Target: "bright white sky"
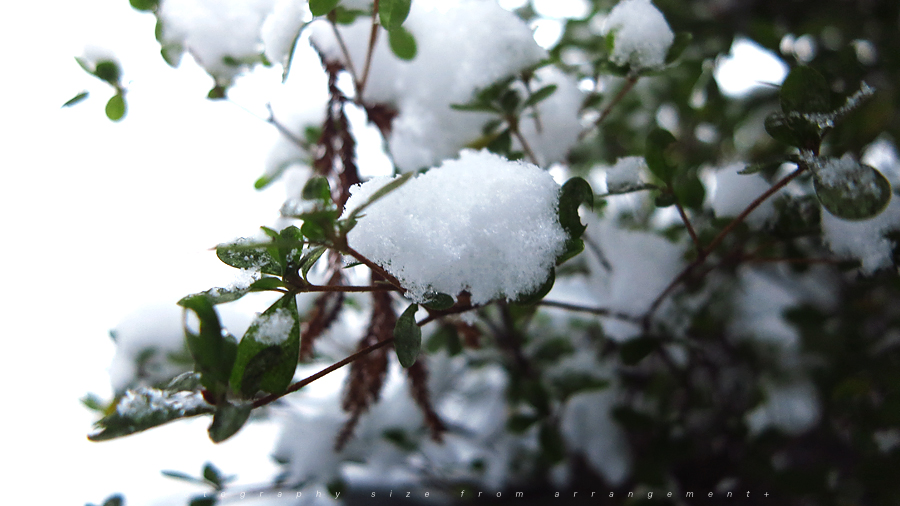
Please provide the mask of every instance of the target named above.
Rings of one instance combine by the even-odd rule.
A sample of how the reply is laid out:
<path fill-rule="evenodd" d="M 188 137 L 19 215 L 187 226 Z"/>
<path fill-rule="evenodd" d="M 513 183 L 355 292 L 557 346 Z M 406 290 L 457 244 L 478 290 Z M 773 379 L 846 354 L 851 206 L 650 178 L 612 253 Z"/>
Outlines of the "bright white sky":
<path fill-rule="evenodd" d="M 274 474 L 267 456 L 277 432 L 267 426 L 247 428 L 231 441 L 216 447 L 205 438 L 207 419 L 178 423 L 137 436 L 107 443 L 89 443 L 85 437 L 94 418 L 77 400 L 87 392 L 110 395 L 106 370 L 114 350 L 106 332 L 141 304 L 173 302 L 185 294 L 228 283 L 234 274 L 208 249 L 224 240 L 253 233 L 259 225 L 273 222 L 284 195 L 280 185 L 261 193 L 252 189 L 275 133 L 272 127 L 232 104 L 202 100 L 212 83 L 196 66 L 173 71 L 161 60 L 153 37 L 154 17 L 133 11 L 126 0 L 47 1 L 14 2 L 5 7 L 0 26 L 6 72 L 3 84 L 5 133 L 0 141 L 0 221 L 5 248 L 0 249 L 0 262 L 7 268 L 1 306 L 7 327 L 0 377 L 7 392 L 2 453 L 15 470 L 13 485 L 2 491 L 6 503 L 45 502 L 44 495 L 70 504 L 101 503 L 108 494 L 124 492 L 128 506 L 152 504 L 154 498 L 179 491 L 200 491 L 160 476 L 161 468 L 196 474 L 207 459 L 249 482 L 261 482 Z M 87 43 L 114 48 L 124 68 L 130 110 L 125 120 L 115 125 L 104 118 L 103 107 L 111 93 L 109 87 L 85 74 L 73 60 Z M 74 108 L 60 109 L 61 104 L 84 89 L 92 96 Z M 779 83 L 783 75 L 765 74 L 754 72 L 754 79 Z M 266 97 L 243 105 L 259 111 Z"/>

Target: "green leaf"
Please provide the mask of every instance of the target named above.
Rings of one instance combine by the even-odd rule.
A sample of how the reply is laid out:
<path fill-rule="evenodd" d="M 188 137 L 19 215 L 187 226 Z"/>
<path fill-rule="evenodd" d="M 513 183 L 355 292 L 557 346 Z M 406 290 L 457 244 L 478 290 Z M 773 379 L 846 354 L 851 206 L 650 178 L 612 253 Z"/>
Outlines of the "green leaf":
<path fill-rule="evenodd" d="M 95 431 L 87 436 L 90 441 L 103 441 L 125 436 L 142 431 L 179 419 L 213 412 L 212 407 L 205 402 L 200 393 L 183 391 L 175 392 L 150 388 L 128 390 L 125 395 L 118 401 L 115 411 L 96 422 L 94 426 Z"/>
<path fill-rule="evenodd" d="M 204 479 L 215 486 L 217 489 L 221 489 L 226 483 L 226 479 L 221 473 L 214 465 L 210 463 L 206 463 L 203 468 L 202 474 Z"/>
<path fill-rule="evenodd" d="M 211 301 L 204 294 L 196 294 L 181 299 L 178 304 L 188 310 L 193 311 L 201 323 L 198 334 L 190 329 L 186 322 L 185 331 L 188 347 L 195 362 L 195 368 L 201 375 L 203 385 L 215 395 L 223 393 L 229 379 L 237 351 L 237 344 L 233 337 L 224 332 L 215 309 Z"/>
<path fill-rule="evenodd" d="M 408 172 L 395 178 L 376 191 L 362 204 L 355 209 L 348 218 L 350 220 L 356 219 L 368 207 L 378 200 L 400 187 L 417 174 L 413 172 Z"/>
<path fill-rule="evenodd" d="M 683 206 L 695 209 L 701 209 L 705 199 L 705 187 L 695 173 L 691 173 L 676 177 L 673 183 L 673 190 L 678 200 Z"/>
<path fill-rule="evenodd" d="M 327 14 L 337 6 L 340 0 L 309 0 L 309 6 L 311 13 L 315 16 L 321 16 Z"/>
<path fill-rule="evenodd" d="M 410 60 L 414 59 L 417 53 L 417 45 L 414 37 L 411 32 L 401 26 L 389 31 L 389 44 L 392 51 L 397 57 L 403 60 Z"/>
<path fill-rule="evenodd" d="M 626 342 L 620 347 L 620 357 L 623 363 L 627 365 L 635 365 L 651 353 L 658 347 L 659 343 L 657 339 L 650 337 L 640 337 Z"/>
<path fill-rule="evenodd" d="M 102 413 L 106 412 L 107 405 L 97 394 L 89 393 L 80 399 L 80 403 L 89 409 Z"/>
<path fill-rule="evenodd" d="M 803 149 L 808 149 L 812 150 L 818 147 L 821 142 L 823 132 L 815 123 L 802 117 L 790 117 L 780 113 L 773 113 L 766 117 L 764 124 L 766 132 L 772 137 L 782 143 Z"/>
<path fill-rule="evenodd" d="M 522 434 L 532 426 L 539 421 L 539 417 L 532 415 L 516 414 L 508 418 L 506 426 L 511 433 Z"/>
<path fill-rule="evenodd" d="M 191 483 L 196 484 L 204 485 L 208 485 L 209 483 L 202 479 L 177 471 L 166 470 L 162 470 L 161 474 L 167 477 Z"/>
<path fill-rule="evenodd" d="M 118 85 L 121 75 L 121 71 L 118 64 L 116 62 L 109 60 L 104 60 L 97 63 L 93 71 L 93 75 L 102 80 L 105 81 L 114 86 Z"/>
<path fill-rule="evenodd" d="M 227 93 L 226 87 L 220 84 L 216 84 L 207 94 L 207 98 L 211 100 L 218 100 L 226 98 L 226 91 Z"/>
<path fill-rule="evenodd" d="M 478 102 L 470 102 L 472 103 L 460 104 L 450 104 L 451 109 L 459 111 L 480 112 L 500 112 L 500 108 L 494 105 Z"/>
<path fill-rule="evenodd" d="M 286 274 L 289 269 L 296 267 L 301 260 L 301 255 L 304 244 L 304 240 L 301 229 L 291 224 L 290 226 L 286 227 L 280 232 L 276 241 L 280 263 L 284 268 L 283 273 Z"/>
<path fill-rule="evenodd" d="M 663 129 L 657 128 L 649 133 L 646 143 L 645 158 L 649 169 L 657 178 L 670 185 L 677 168 L 667 159 L 666 152 L 668 147 L 677 141 L 671 133 Z"/>
<path fill-rule="evenodd" d="M 299 264 L 300 269 L 303 280 L 308 282 L 308 272 L 315 264 L 327 249 L 325 246 L 320 246 L 309 249 L 300 261 Z"/>
<path fill-rule="evenodd" d="M 673 42 L 669 48 L 664 62 L 668 65 L 674 63 L 681 55 L 693 39 L 693 35 L 689 32 L 684 31 L 680 31 L 675 34 Z"/>
<path fill-rule="evenodd" d="M 551 463 L 557 463 L 562 461 L 565 457 L 565 444 L 559 431 L 555 425 L 549 422 L 541 423 L 539 434 L 539 440 L 542 453 L 542 457 Z"/>
<path fill-rule="evenodd" d="M 454 356 L 462 351 L 462 343 L 455 327 L 451 325 L 442 325 L 438 330 L 431 334 L 425 345 L 425 349 L 431 353 L 435 353 L 444 348 L 446 348 L 450 356 Z"/>
<path fill-rule="evenodd" d="M 570 238 L 566 240 L 564 252 L 557 257 L 556 262 L 557 267 L 572 258 L 583 252 L 585 248 L 584 241 L 580 238 Z"/>
<path fill-rule="evenodd" d="M 566 182 L 562 187 L 560 191 L 559 206 L 559 222 L 570 238 L 575 239 L 580 238 L 587 226 L 582 224 L 578 213 L 578 209 L 582 203 L 587 204 L 592 207 L 594 194 L 592 189 L 585 179 L 579 177 L 573 177 Z"/>
<path fill-rule="evenodd" d="M 299 354 L 300 332 L 300 318 L 297 307 L 295 295 L 288 293 L 273 304 L 253 321 L 238 345 L 236 358 L 230 376 L 231 389 L 245 398 L 251 398 L 260 390 L 275 394 L 283 392 L 289 385 L 295 371 Z"/>
<path fill-rule="evenodd" d="M 229 438 L 239 431 L 248 419 L 253 408 L 252 403 L 233 404 L 230 402 L 221 402 L 216 408 L 212 422 L 208 429 L 208 433 L 211 440 L 215 443 L 219 443 Z"/>
<path fill-rule="evenodd" d="M 306 200 L 319 200 L 330 204 L 332 203 L 330 186 L 327 179 L 321 176 L 317 176 L 309 179 L 305 184 L 301 193 L 301 197 Z"/>
<path fill-rule="evenodd" d="M 106 105 L 105 110 L 106 116 L 113 121 L 119 121 L 125 116 L 126 110 L 126 105 L 124 97 L 121 93 L 118 93 L 110 98 Z"/>
<path fill-rule="evenodd" d="M 424 294 L 428 300 L 422 304 L 428 308 L 434 310 L 443 310 L 451 308 L 455 303 L 453 297 L 447 294 L 438 292 L 432 292 Z"/>
<path fill-rule="evenodd" d="M 522 105 L 523 108 L 533 107 L 542 101 L 550 97 L 556 90 L 558 86 L 554 84 L 550 84 L 537 90 L 528 97 Z"/>
<path fill-rule="evenodd" d="M 276 290 L 280 288 L 285 288 L 284 282 L 280 279 L 276 277 L 262 277 L 262 278 L 252 283 L 249 287 L 249 291 L 252 292 L 267 291 Z"/>
<path fill-rule="evenodd" d="M 793 112 L 802 113 L 819 113 L 830 112 L 832 108 L 831 90 L 826 80 L 820 73 L 808 66 L 799 66 L 792 69 L 782 84 L 780 92 L 780 99 L 783 112 L 787 114 Z"/>
<path fill-rule="evenodd" d="M 512 138 L 511 131 L 507 128 L 495 136 L 485 147 L 490 151 L 502 155 L 509 155 L 512 148 Z"/>
<path fill-rule="evenodd" d="M 380 0 L 378 9 L 380 24 L 389 31 L 399 29 L 408 16 L 411 6 L 411 0 Z"/>
<path fill-rule="evenodd" d="M 871 166 L 856 163 L 856 169 L 845 173 L 838 181 L 831 181 L 822 177 L 820 172 L 814 173 L 814 185 L 817 197 L 824 208 L 833 215 L 844 220 L 865 220 L 873 218 L 882 212 L 887 206 L 891 198 L 891 185 L 883 175 Z"/>
<path fill-rule="evenodd" d="M 158 0 L 129 0 L 131 6 L 135 9 L 141 11 L 153 11 L 157 9 L 158 5 Z"/>
<path fill-rule="evenodd" d="M 417 324 L 415 318 L 415 314 L 418 309 L 418 304 L 413 303 L 401 315 L 397 321 L 393 333 L 395 351 L 402 367 L 407 368 L 414 364 L 420 351 L 421 343 L 421 329 Z"/>
<path fill-rule="evenodd" d="M 232 287 L 234 288 L 213 288 L 193 295 L 200 295 L 204 296 L 214 305 L 216 305 L 231 302 L 239 299 L 250 291 L 248 287 L 242 288 Z"/>
<path fill-rule="evenodd" d="M 217 257 L 224 263 L 234 268 L 253 270 L 258 270 L 263 273 L 278 276 L 282 275 L 283 270 L 279 261 L 269 248 L 272 244 L 250 242 L 246 239 L 240 239 L 232 243 L 221 244 L 216 247 Z"/>
<path fill-rule="evenodd" d="M 214 497 L 206 497 L 198 496 L 191 499 L 188 506 L 214 506 L 218 500 Z"/>
<path fill-rule="evenodd" d="M 73 57 L 80 68 L 81 68 L 86 72 L 94 76 L 94 70 L 88 62 L 84 58 L 78 57 Z"/>
<path fill-rule="evenodd" d="M 89 91 L 83 91 L 75 96 L 64 103 L 61 107 L 70 107 L 81 102 L 86 99 L 89 95 Z"/>
<path fill-rule="evenodd" d="M 677 200 L 675 194 L 670 192 L 661 192 L 656 196 L 654 200 L 654 204 L 658 207 L 667 207 L 671 206 L 675 204 Z"/>
<path fill-rule="evenodd" d="M 111 496 L 105 500 L 102 506 L 124 506 L 124 497 L 119 494 Z"/>

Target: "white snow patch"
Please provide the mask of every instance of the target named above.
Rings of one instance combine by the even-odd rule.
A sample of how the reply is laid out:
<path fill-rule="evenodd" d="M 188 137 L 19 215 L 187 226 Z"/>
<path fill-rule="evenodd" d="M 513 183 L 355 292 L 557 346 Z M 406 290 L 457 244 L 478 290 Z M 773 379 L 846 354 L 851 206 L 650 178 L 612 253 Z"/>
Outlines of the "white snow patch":
<path fill-rule="evenodd" d="M 804 380 L 782 385 L 772 385 L 767 388 L 765 402 L 754 410 L 746 415 L 746 420 L 751 432 L 755 434 L 770 426 L 774 427 L 789 435 L 799 435 L 812 427 L 819 419 L 820 409 L 815 387 L 809 382 Z"/>
<path fill-rule="evenodd" d="M 546 57 L 546 52 L 535 42 L 528 26 L 514 14 L 503 9 L 495 1 L 465 0 L 439 1 L 414 1 L 405 26 L 415 37 L 418 49 L 417 56 L 412 61 L 400 61 L 388 48 L 386 37 L 378 37 L 364 94 L 365 102 L 392 104 L 399 113 L 392 123 L 390 150 L 398 169 L 409 171 L 431 166 L 444 159 L 455 156 L 459 150 L 479 137 L 482 125 L 493 115 L 452 110 L 449 104 L 470 102 L 475 91 L 516 73 Z M 369 19 L 361 19 L 352 25 L 339 28 L 358 74 L 364 68 L 371 24 Z M 313 22 L 311 40 L 328 58 L 343 61 L 344 57 L 330 26 L 323 22 Z"/>
<path fill-rule="evenodd" d="M 590 465 L 604 476 L 611 486 L 617 486 L 623 483 L 630 474 L 632 459 L 625 432 L 615 423 L 610 414 L 615 402 L 615 392 L 611 390 L 581 393 L 571 397 L 564 406 L 561 418 L 560 429 L 567 446 L 573 451 L 582 453 Z"/>
<path fill-rule="evenodd" d="M 628 157 L 619 158 L 614 165 L 605 171 L 607 191 L 612 193 L 625 192 L 639 187 L 643 185 L 642 174 L 648 170 L 646 162 L 643 157 L 632 156 Z"/>
<path fill-rule="evenodd" d="M 887 268 L 893 266 L 892 253 L 894 243 L 885 237 L 888 232 L 900 230 L 900 201 L 894 195 L 886 209 L 872 219 L 860 221 L 843 220 L 832 215 L 828 212 L 821 212 L 821 224 L 825 240 L 832 252 L 841 257 L 858 259 L 861 263 L 861 271 L 866 274 L 870 274 L 881 268 Z"/>
<path fill-rule="evenodd" d="M 162 37 L 165 44 L 178 44 L 191 54 L 197 62 L 213 76 L 228 83 L 240 70 L 239 66 L 229 65 L 225 62 L 226 56 L 237 60 L 254 59 L 264 51 L 260 33 L 262 25 L 272 8 L 273 0 L 164 0 L 160 5 L 159 16 L 163 23 Z"/>
<path fill-rule="evenodd" d="M 258 321 L 257 332 L 255 337 L 258 342 L 270 345 L 278 345 L 286 341 L 289 337 L 295 321 L 290 311 L 283 308 L 279 308 L 269 315 L 261 315 Z"/>
<path fill-rule="evenodd" d="M 483 303 L 498 297 L 514 298 L 537 288 L 544 281 L 564 247 L 566 236 L 558 221 L 557 213 L 559 188 L 550 175 L 533 165 L 522 162 L 510 162 L 494 153 L 462 151 L 460 159 L 447 161 L 440 166 L 414 178 L 365 209 L 364 216 L 348 235 L 349 244 L 366 257 L 382 266 L 399 279 L 414 300 L 423 301 L 426 292 L 436 291 L 456 296 L 461 290 L 469 290 L 473 303 Z M 347 215 L 390 180 L 378 178 L 353 189 L 345 211 Z"/>
<path fill-rule="evenodd" d="M 667 53 L 674 39 L 674 35 L 661 12 L 648 0 L 624 0 L 615 6 L 606 19 L 600 34 L 605 36 L 613 32 L 614 46 L 610 59 L 618 65 L 630 65 L 633 70 L 653 69 L 663 67 Z"/>
<path fill-rule="evenodd" d="M 744 175 L 737 173 L 745 168 L 743 164 L 732 164 L 714 172 L 714 189 L 709 200 L 714 213 L 718 217 L 736 217 L 752 202 L 771 187 L 761 176 L 754 174 Z M 754 227 L 759 227 L 775 215 L 775 209 L 771 196 L 746 217 L 745 222 Z"/>

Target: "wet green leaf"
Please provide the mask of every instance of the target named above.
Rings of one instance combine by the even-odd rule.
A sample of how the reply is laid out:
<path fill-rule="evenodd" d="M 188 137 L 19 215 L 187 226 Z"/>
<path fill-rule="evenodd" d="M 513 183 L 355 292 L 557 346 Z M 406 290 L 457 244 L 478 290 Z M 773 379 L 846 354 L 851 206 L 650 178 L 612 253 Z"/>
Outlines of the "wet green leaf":
<path fill-rule="evenodd" d="M 159 426 L 174 420 L 213 412 L 212 407 L 204 402 L 199 393 L 182 391 L 174 392 L 151 388 L 131 389 L 119 400 L 115 410 L 95 423 L 95 431 L 87 437 L 92 441 L 103 441 L 125 436 Z"/>
<path fill-rule="evenodd" d="M 444 293 L 433 292 L 425 294 L 427 300 L 422 304 L 431 310 L 443 310 L 448 309 L 454 305 L 455 301 L 452 296 Z"/>
<path fill-rule="evenodd" d="M 847 220 L 865 220 L 873 218 L 882 212 L 887 206 L 891 198 L 891 185 L 882 174 L 871 166 L 861 164 L 857 164 L 858 169 L 847 173 L 838 181 L 826 181 L 817 174 L 814 174 L 814 185 L 817 197 L 824 208 L 833 215 L 839 218 Z"/>
<path fill-rule="evenodd" d="M 415 318 L 415 314 L 418 309 L 418 304 L 413 303 L 401 315 L 398 319 L 395 326 L 393 334 L 395 340 L 394 345 L 396 353 L 402 367 L 407 368 L 411 366 L 415 363 L 420 351 L 421 343 L 421 329 L 417 324 Z"/>
<path fill-rule="evenodd" d="M 578 177 L 573 177 L 566 182 L 562 187 L 560 191 L 559 208 L 559 222 L 570 238 L 580 238 L 587 226 L 582 224 L 578 213 L 578 209 L 581 204 L 586 204 L 592 207 L 594 194 L 592 189 L 585 179 Z"/>
<path fill-rule="evenodd" d="M 212 422 L 208 429 L 208 433 L 211 440 L 215 443 L 219 443 L 228 439 L 240 430 L 249 418 L 252 410 L 252 404 L 248 403 L 234 404 L 227 401 L 217 405 Z"/>
<path fill-rule="evenodd" d="M 195 362 L 195 368 L 201 375 L 204 387 L 216 394 L 222 393 L 228 382 L 237 350 L 237 344 L 233 337 L 224 332 L 213 304 L 204 294 L 196 294 L 181 299 L 178 304 L 196 315 L 199 321 L 199 331 L 195 332 L 187 323 L 186 317 L 185 331 L 188 347 Z"/>
<path fill-rule="evenodd" d="M 689 32 L 684 31 L 676 32 L 673 42 L 669 48 L 664 62 L 668 65 L 674 63 L 681 55 L 693 39 L 693 35 Z"/>
<path fill-rule="evenodd" d="M 216 247 L 217 257 L 224 263 L 235 268 L 252 270 L 258 270 L 263 273 L 277 276 L 281 276 L 283 270 L 280 262 L 270 250 L 270 244 L 251 242 L 245 238 L 232 243 L 221 244 Z"/>
<path fill-rule="evenodd" d="M 250 398 L 259 390 L 275 394 L 283 392 L 290 383 L 295 371 L 299 354 L 300 330 L 300 319 L 294 294 L 286 294 L 273 304 L 253 321 L 238 345 L 236 358 L 230 376 L 231 389 L 245 398 Z"/>

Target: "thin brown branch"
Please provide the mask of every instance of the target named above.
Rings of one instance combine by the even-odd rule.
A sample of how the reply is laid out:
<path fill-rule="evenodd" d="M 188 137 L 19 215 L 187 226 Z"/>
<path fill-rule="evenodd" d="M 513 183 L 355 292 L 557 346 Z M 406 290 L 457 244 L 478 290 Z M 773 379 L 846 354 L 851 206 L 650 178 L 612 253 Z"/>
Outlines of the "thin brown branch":
<path fill-rule="evenodd" d="M 711 253 L 715 251 L 728 235 L 751 213 L 765 201 L 809 168 L 805 165 L 801 165 L 794 171 L 780 180 L 752 202 L 717 235 L 706 248 L 700 251 L 698 257 L 684 268 L 654 300 L 643 317 L 643 326 L 645 331 L 649 329 L 650 323 L 653 315 L 658 309 L 667 296 L 679 285 L 691 275 L 696 268 L 704 262 Z"/>
<path fill-rule="evenodd" d="M 583 139 L 596 128 L 608 117 L 612 110 L 627 94 L 635 85 L 640 77 L 636 75 L 629 75 L 626 79 L 625 83 L 618 93 L 604 109 L 601 113 L 600 117 L 588 128 L 581 132 L 579 136 L 579 140 Z"/>
<path fill-rule="evenodd" d="M 297 391 L 309 384 L 347 365 L 372 352 L 382 347 L 393 343 L 394 339 L 390 338 L 378 342 L 359 351 L 332 365 L 304 379 L 292 384 L 283 392 L 279 394 L 271 394 L 254 401 L 253 407 L 256 408 L 269 404 L 284 396 Z"/>
<path fill-rule="evenodd" d="M 582 312 L 633 322 L 639 322 L 641 317 L 617 311 L 607 308 L 602 308 L 583 306 L 575 304 L 558 301 L 546 300 L 546 299 L 538 302 L 537 304 L 542 306 L 559 308 L 571 311 Z"/>
<path fill-rule="evenodd" d="M 766 200 L 785 186 L 801 174 L 807 169 L 807 165 L 800 165 L 797 169 L 787 176 L 783 178 L 752 202 L 733 220 L 717 235 L 705 250 L 701 252 L 700 261 L 705 258 L 715 250 L 732 230 L 745 220 L 744 219 Z"/>
<path fill-rule="evenodd" d="M 361 102 L 363 99 L 363 95 L 370 71 L 374 48 L 377 41 L 378 31 L 378 22 L 379 0 L 374 0 L 373 6 L 372 23 L 364 68 L 362 76 L 360 81 L 358 81 L 357 92 L 357 100 Z"/>
<path fill-rule="evenodd" d="M 518 128 L 518 122 L 516 121 L 510 123 L 510 131 L 516 138 L 522 146 L 523 151 L 530 162 L 536 165 L 540 165 L 540 164 L 534 152 L 525 138 L 521 133 Z"/>
<path fill-rule="evenodd" d="M 703 247 L 697 235 L 695 230 L 690 221 L 682 205 L 676 200 L 675 206 L 678 211 L 681 218 L 684 223 L 687 230 L 691 238 L 695 245 L 698 255 L 703 255 Z"/>
<path fill-rule="evenodd" d="M 434 311 L 416 324 L 420 327 L 446 316 L 450 315 L 463 313 L 483 307 L 483 305 L 464 305 L 456 307 L 452 307 L 446 310 Z"/>
<path fill-rule="evenodd" d="M 352 78 L 354 83 L 359 87 L 359 79 L 354 66 L 348 47 L 347 47 L 343 38 L 339 31 L 336 23 L 329 14 L 328 20 L 332 28 L 333 32 L 346 61 L 346 67 Z"/>
<path fill-rule="evenodd" d="M 348 245 L 347 245 L 343 249 L 348 254 L 352 256 L 375 272 L 382 276 L 388 282 L 399 290 L 406 292 L 399 280 L 382 268 Z"/>

